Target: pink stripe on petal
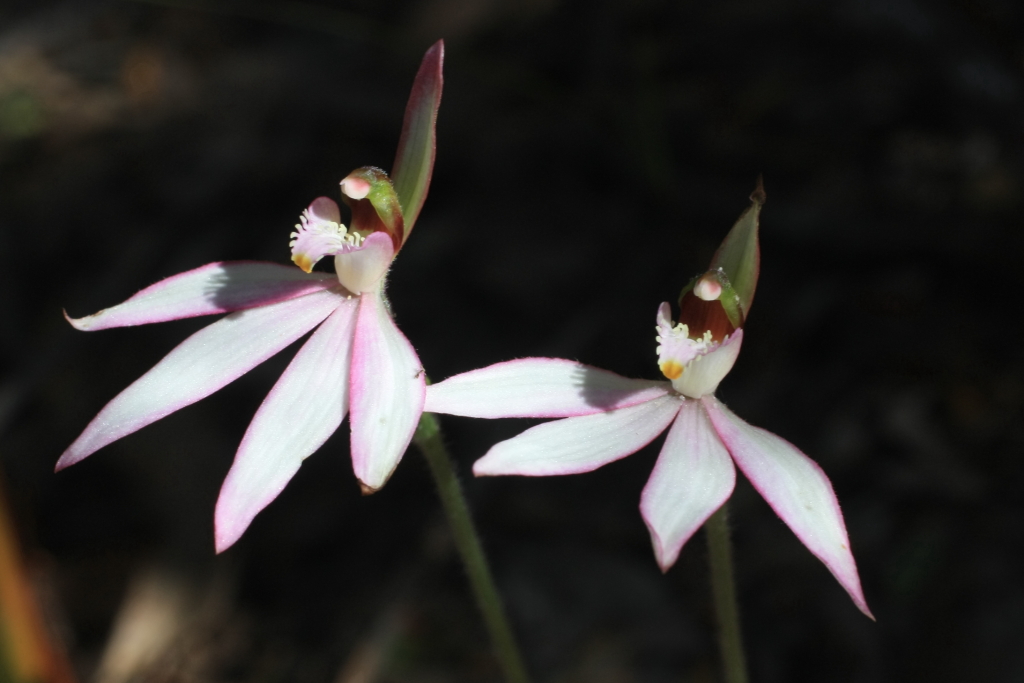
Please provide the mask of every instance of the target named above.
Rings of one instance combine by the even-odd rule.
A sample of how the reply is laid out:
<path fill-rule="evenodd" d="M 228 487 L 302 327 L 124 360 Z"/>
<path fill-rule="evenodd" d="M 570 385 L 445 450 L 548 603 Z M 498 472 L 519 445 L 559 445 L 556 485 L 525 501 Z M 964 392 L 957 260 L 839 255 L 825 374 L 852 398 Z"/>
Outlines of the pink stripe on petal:
<path fill-rule="evenodd" d="M 275 499 L 298 470 L 303 460 L 317 450 L 339 427 L 348 408 L 348 375 L 358 299 L 344 301 L 313 334 L 299 351 L 261 405 L 241 442 L 233 464 L 222 486 L 215 513 L 215 540 L 218 553 L 228 548 L 241 536 L 257 513 Z"/>
<path fill-rule="evenodd" d="M 727 450 L 715 431 L 701 403 L 696 400 L 685 400 L 670 430 L 650 478 L 642 493 L 640 509 L 651 536 L 658 564 L 666 572 L 675 562 L 684 544 L 730 496 L 735 484 L 735 468 Z"/>
<path fill-rule="evenodd" d="M 608 371 L 567 360 L 546 358 L 527 358 L 497 364 L 455 376 L 427 388 L 425 411 L 483 418 L 528 417 L 566 417 L 587 415 L 639 404 L 668 394 L 671 386 L 666 382 L 629 379 Z"/>
<path fill-rule="evenodd" d="M 825 564 L 864 614 L 874 619 L 866 604 L 839 504 L 828 478 L 817 464 L 791 444 L 766 430 L 749 425 L 712 396 L 701 399 L 716 430 L 738 466 L 770 505 L 808 549 Z"/>
<path fill-rule="evenodd" d="M 170 277 L 142 290 L 121 304 L 102 310 L 95 314 L 76 319 L 68 318 L 69 322 L 79 330 L 90 331 L 160 322 L 245 309 L 290 299 L 337 285 L 337 279 L 331 274 L 306 274 L 291 266 L 257 262 L 217 262 Z"/>
<path fill-rule="evenodd" d="M 350 384 L 351 450 L 355 474 L 367 492 L 376 491 L 384 485 L 393 472 L 410 442 L 422 412 L 425 390 L 424 372 L 413 347 L 394 324 L 379 293 L 368 293 L 361 296 L 356 326 Z"/>
<path fill-rule="evenodd" d="M 278 352 L 321 322 L 346 299 L 333 291 L 322 291 L 294 299 L 231 314 L 194 334 L 174 349 L 149 371 L 108 403 L 72 445 L 66 450 L 57 463 L 58 470 L 76 463 L 104 446 L 213 393 Z"/>
<path fill-rule="evenodd" d="M 500 475 L 515 475 L 538 476 L 576 474 L 591 471 L 635 452 L 655 439 L 669 424 L 680 409 L 681 399 L 673 395 L 658 398 L 633 406 L 595 414 L 563 419 L 536 426 L 511 439 L 496 444 L 472 467 L 476 476 Z"/>

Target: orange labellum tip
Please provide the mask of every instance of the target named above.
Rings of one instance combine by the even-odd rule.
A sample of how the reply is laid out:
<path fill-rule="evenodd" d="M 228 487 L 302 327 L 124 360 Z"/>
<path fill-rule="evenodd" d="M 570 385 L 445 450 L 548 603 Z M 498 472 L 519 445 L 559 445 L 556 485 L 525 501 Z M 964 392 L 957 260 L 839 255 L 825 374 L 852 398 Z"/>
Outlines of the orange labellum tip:
<path fill-rule="evenodd" d="M 660 364 L 660 368 L 664 376 L 671 380 L 677 379 L 683 374 L 684 368 L 681 364 L 673 360 L 669 360 Z"/>

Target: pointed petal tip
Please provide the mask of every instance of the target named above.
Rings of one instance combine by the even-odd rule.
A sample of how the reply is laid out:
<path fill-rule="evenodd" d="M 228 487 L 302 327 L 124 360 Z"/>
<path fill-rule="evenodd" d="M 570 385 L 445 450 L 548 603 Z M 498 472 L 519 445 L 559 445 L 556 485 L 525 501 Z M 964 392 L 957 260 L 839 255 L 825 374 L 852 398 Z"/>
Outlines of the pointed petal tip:
<path fill-rule="evenodd" d="M 421 62 L 421 66 L 427 64 L 434 65 L 431 63 L 436 63 L 438 69 L 442 68 L 444 57 L 444 52 L 445 48 L 444 39 L 439 39 L 427 49 Z"/>
<path fill-rule="evenodd" d="M 853 576 L 840 577 L 838 573 L 832 570 L 832 568 L 826 564 L 837 580 L 846 591 L 856 607 L 867 617 L 873 621 L 878 622 L 867 604 L 860 581 L 860 579 L 855 567 Z"/>
<path fill-rule="evenodd" d="M 860 612 L 873 621 L 877 621 L 867 604 L 856 568 L 853 568 L 853 575 L 851 576 L 845 572 L 842 574 L 834 569 L 832 565 L 819 555 L 815 554 L 823 562 L 843 589 L 846 591 L 849 597 Z"/>
<path fill-rule="evenodd" d="M 232 547 L 241 537 L 248 528 L 252 520 L 251 516 L 247 518 L 237 508 L 237 504 L 233 505 L 225 494 L 226 485 L 222 485 L 222 489 L 215 505 L 214 516 L 214 537 L 215 553 L 220 554 Z"/>
<path fill-rule="evenodd" d="M 676 562 L 678 558 L 678 552 L 670 556 L 666 556 L 661 544 L 655 540 L 652 533 L 652 541 L 654 546 L 655 558 L 658 566 L 662 574 L 666 574 Z"/>
<path fill-rule="evenodd" d="M 766 201 L 767 196 L 764 187 L 763 178 L 763 174 L 759 174 L 756 183 L 755 189 L 749 197 L 750 201 L 759 205 L 763 205 Z"/>
<path fill-rule="evenodd" d="M 67 448 L 61 455 L 55 465 L 54 472 L 59 472 L 79 462 L 95 452 L 96 449 L 92 450 L 82 451 L 76 448 L 77 441 Z"/>
<path fill-rule="evenodd" d="M 61 310 L 66 321 L 76 329 L 80 331 L 90 331 L 91 327 L 90 322 L 104 312 L 102 310 L 95 314 L 76 319 L 69 316 L 65 308 Z"/>
<path fill-rule="evenodd" d="M 219 519 L 220 515 L 215 512 L 214 536 L 215 544 L 215 554 L 220 555 L 234 545 L 239 539 L 247 527 L 247 525 L 240 529 L 236 528 L 230 523 Z"/>
<path fill-rule="evenodd" d="M 381 487 L 373 487 L 361 481 L 358 481 L 361 493 L 364 496 L 368 496 L 373 494 L 380 490 Z"/>
<path fill-rule="evenodd" d="M 683 546 L 681 546 L 673 553 L 665 544 L 646 514 L 642 501 L 641 506 L 641 516 L 648 530 L 650 537 L 656 563 L 661 573 L 666 574 L 676 562 Z"/>

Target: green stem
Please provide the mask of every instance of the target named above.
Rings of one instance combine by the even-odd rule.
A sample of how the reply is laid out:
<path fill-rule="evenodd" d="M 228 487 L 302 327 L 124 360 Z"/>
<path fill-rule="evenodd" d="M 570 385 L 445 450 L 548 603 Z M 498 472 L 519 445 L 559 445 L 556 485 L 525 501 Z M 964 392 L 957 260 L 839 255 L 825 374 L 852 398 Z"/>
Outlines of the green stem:
<path fill-rule="evenodd" d="M 477 605 L 481 612 L 506 679 L 511 683 L 528 683 L 529 679 L 481 544 L 477 534 L 451 458 L 444 444 L 437 419 L 431 413 L 423 413 L 413 440 L 425 456 L 434 479 L 458 550 L 469 578 Z"/>
<path fill-rule="evenodd" d="M 748 679 L 742 640 L 733 568 L 731 543 L 728 525 L 728 512 L 726 503 L 708 519 L 704 526 L 709 549 L 709 560 L 711 580 L 718 632 L 719 645 L 724 671 L 724 679 L 726 683 L 747 683 Z"/>

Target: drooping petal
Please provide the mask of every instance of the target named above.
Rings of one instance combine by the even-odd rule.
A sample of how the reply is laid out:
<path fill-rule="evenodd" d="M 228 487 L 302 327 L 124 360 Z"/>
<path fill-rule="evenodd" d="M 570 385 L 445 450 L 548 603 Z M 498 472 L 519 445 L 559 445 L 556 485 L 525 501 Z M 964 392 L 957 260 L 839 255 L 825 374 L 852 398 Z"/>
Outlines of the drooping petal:
<path fill-rule="evenodd" d="M 700 401 L 687 399 L 683 404 L 670 430 L 649 480 L 642 493 L 640 509 L 651 536 L 658 564 L 665 572 L 674 564 L 684 544 L 730 496 L 735 484 L 735 468 L 728 452 L 715 431 Z"/>
<path fill-rule="evenodd" d="M 278 352 L 321 322 L 346 299 L 336 292 L 328 290 L 258 308 L 235 312 L 197 332 L 176 347 L 155 366 L 106 405 L 71 446 L 66 450 L 57 463 L 58 470 L 78 462 L 102 447 L 211 394 Z"/>
<path fill-rule="evenodd" d="M 337 280 L 330 274 L 304 274 L 291 267 L 270 263 L 252 262 L 216 262 L 170 277 L 142 290 L 122 303 L 89 316 L 68 320 L 76 329 L 90 331 L 160 322 L 247 309 L 290 299 L 334 286 Z"/>
<path fill-rule="evenodd" d="M 227 549 L 240 537 L 257 513 L 275 499 L 298 470 L 303 460 L 317 450 L 339 427 L 348 408 L 348 376 L 358 298 L 344 301 L 314 333 L 298 352 L 259 408 L 242 441 L 218 498 L 215 514 L 215 540 L 217 553 Z"/>
<path fill-rule="evenodd" d="M 405 112 L 402 131 L 392 172 L 396 192 L 405 216 L 405 236 L 406 240 L 417 218 L 428 192 L 436 153 L 436 122 L 443 84 L 443 74 L 444 42 L 439 40 L 425 54 L 415 78 Z"/>
<path fill-rule="evenodd" d="M 425 379 L 422 365 L 411 344 L 395 325 L 379 292 L 361 295 L 355 333 L 350 386 L 351 451 L 355 473 L 367 493 L 378 490 L 386 483 L 409 445 L 423 409 L 425 389 Z"/>
<path fill-rule="evenodd" d="M 749 425 L 713 397 L 709 395 L 702 400 L 713 425 L 738 466 L 759 492 L 808 549 L 826 565 L 863 613 L 873 618 L 866 604 L 839 504 L 828 478 L 817 464 L 791 444 L 766 430 Z"/>
<path fill-rule="evenodd" d="M 545 358 L 527 358 L 497 364 L 457 375 L 428 387 L 424 411 L 483 418 L 524 417 L 565 417 L 587 415 L 645 402 L 669 394 L 670 386 L 665 382 L 629 379 L 611 372 L 568 360 Z"/>
<path fill-rule="evenodd" d="M 633 453 L 649 443 L 665 429 L 679 410 L 682 400 L 673 394 L 639 404 L 610 411 L 559 420 L 538 425 L 511 439 L 496 444 L 472 468 L 477 476 L 516 474 L 531 476 L 561 475 L 588 472 Z"/>
<path fill-rule="evenodd" d="M 355 293 L 373 292 L 378 290 L 395 254 L 393 242 L 386 232 L 375 232 L 368 236 L 362 243 L 360 247 L 339 253 L 335 257 L 335 267 L 338 279 L 346 288 Z"/>

